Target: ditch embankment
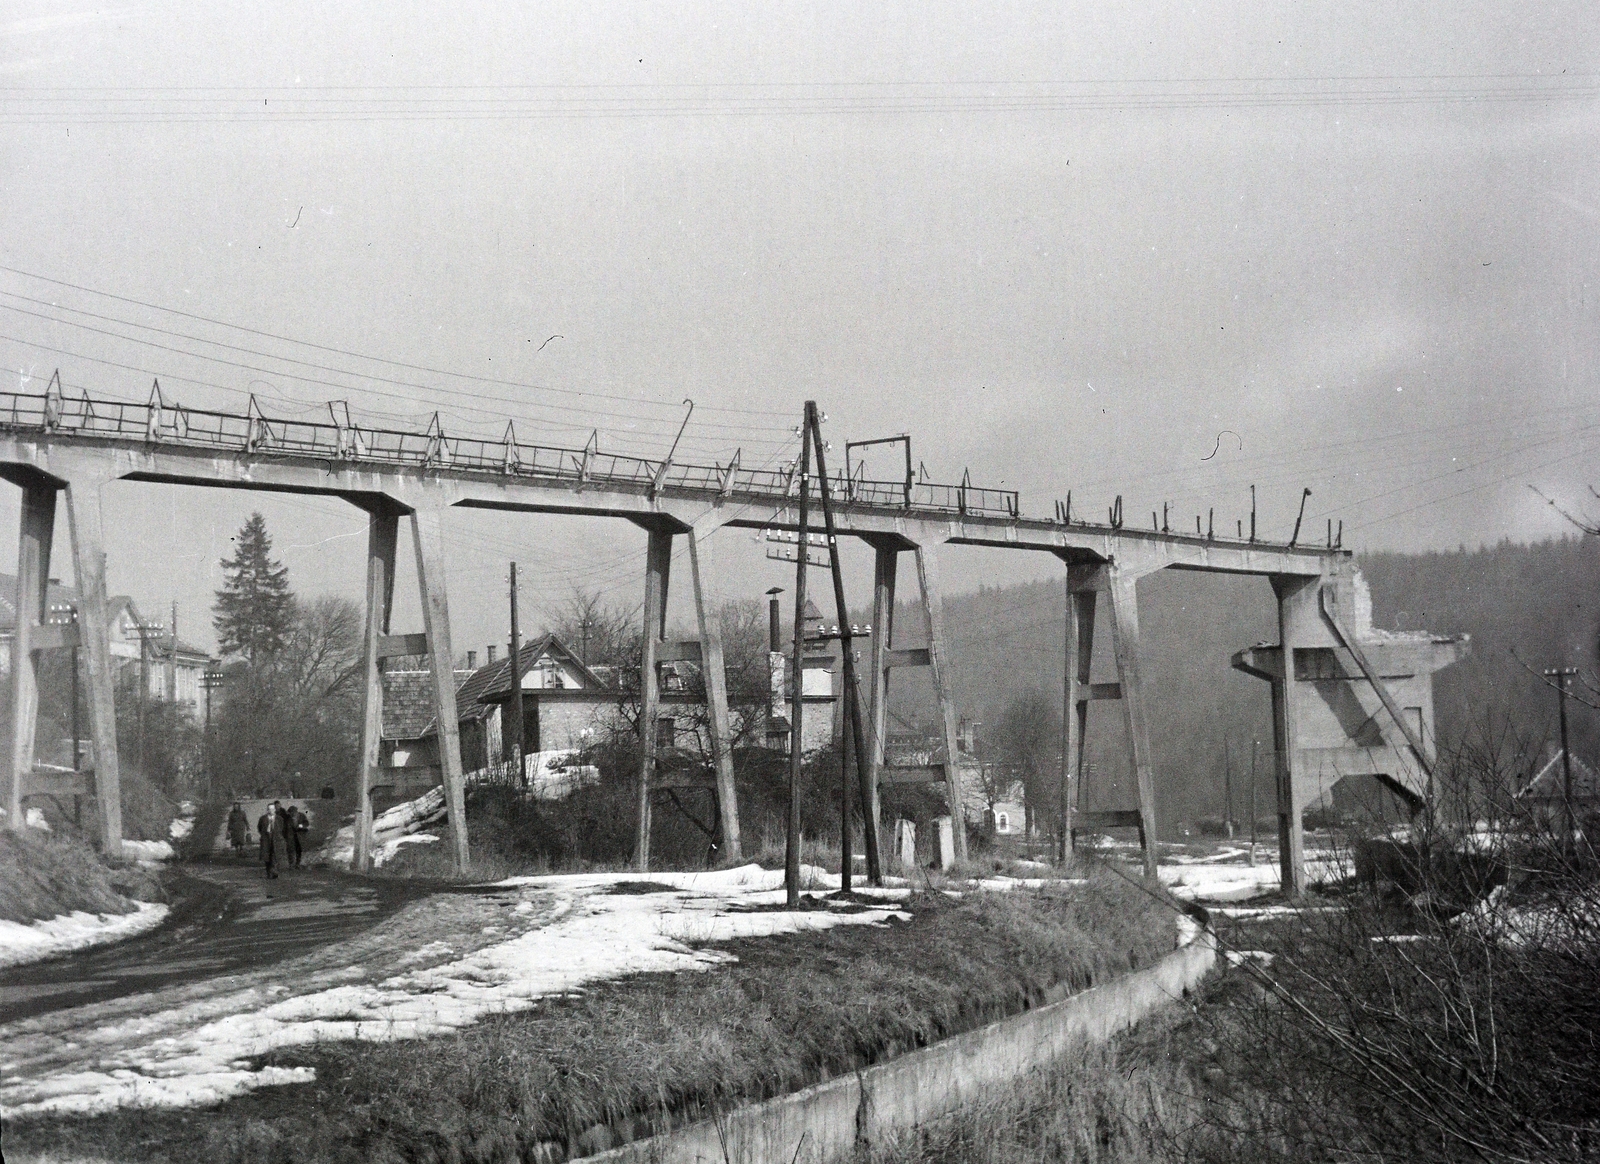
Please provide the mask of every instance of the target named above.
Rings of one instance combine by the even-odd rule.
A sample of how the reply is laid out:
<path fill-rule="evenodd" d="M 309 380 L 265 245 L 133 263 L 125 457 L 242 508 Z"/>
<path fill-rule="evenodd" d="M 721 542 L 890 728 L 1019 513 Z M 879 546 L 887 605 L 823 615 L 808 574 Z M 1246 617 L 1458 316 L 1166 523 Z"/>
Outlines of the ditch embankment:
<path fill-rule="evenodd" d="M 1174 948 L 1171 911 L 1113 875 L 1010 892 L 894 892 L 894 903 L 807 898 L 820 928 L 795 931 L 795 913 L 753 897 L 700 915 L 672 884 L 628 882 L 625 878 L 539 879 L 521 886 L 534 913 L 536 897 L 582 881 L 588 886 L 566 914 L 554 908 L 514 943 L 484 948 L 560 958 L 564 932 L 586 909 L 593 920 L 649 916 L 656 903 L 671 906 L 672 936 L 654 941 L 668 971 L 589 981 L 580 989 L 531 982 L 512 1003 L 517 1013 L 479 1012 L 468 1026 L 424 1040 L 318 1039 L 261 1051 L 244 1045 L 234 1069 L 293 1082 L 260 1087 L 204 1107 L 117 1107 L 82 1116 L 41 1110 L 9 1121 L 7 1151 L 16 1157 L 315 1164 L 327 1161 L 564 1159 L 586 1155 L 863 1070 L 1152 966 Z M 609 946 L 583 955 L 599 962 L 626 952 L 619 929 Z M 483 985 L 441 980 L 439 1000 Z"/>

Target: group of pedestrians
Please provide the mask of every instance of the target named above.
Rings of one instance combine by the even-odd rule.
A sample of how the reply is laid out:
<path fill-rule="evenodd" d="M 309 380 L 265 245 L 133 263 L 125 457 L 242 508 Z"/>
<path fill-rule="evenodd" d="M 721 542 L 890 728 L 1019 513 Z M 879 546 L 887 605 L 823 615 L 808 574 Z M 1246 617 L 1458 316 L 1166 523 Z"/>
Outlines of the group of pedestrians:
<path fill-rule="evenodd" d="M 277 878 L 280 863 L 293 868 L 301 867 L 303 852 L 303 838 L 310 828 L 310 817 L 294 803 L 284 806 L 279 800 L 272 800 L 256 823 L 260 858 L 267 878 Z M 241 802 L 235 802 L 228 818 L 228 834 L 236 853 L 241 855 L 248 839 L 248 819 Z"/>

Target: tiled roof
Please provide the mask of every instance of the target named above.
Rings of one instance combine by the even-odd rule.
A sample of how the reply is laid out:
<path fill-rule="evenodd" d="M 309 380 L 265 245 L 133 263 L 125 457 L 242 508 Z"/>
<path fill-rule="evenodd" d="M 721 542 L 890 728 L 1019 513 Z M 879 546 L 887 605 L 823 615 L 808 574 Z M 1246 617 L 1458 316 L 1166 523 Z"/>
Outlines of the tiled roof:
<path fill-rule="evenodd" d="M 386 739 L 420 739 L 436 733 L 436 719 L 433 708 L 432 673 L 428 670 L 392 670 L 384 672 L 382 737 Z M 462 705 L 461 692 L 464 682 L 472 673 L 458 669 L 454 674 L 458 712 Z"/>
<path fill-rule="evenodd" d="M 463 721 L 487 715 L 498 700 L 508 695 L 511 689 L 510 662 L 509 657 L 486 665 L 475 671 L 458 692 L 458 714 Z M 584 665 L 572 651 L 553 634 L 547 634 L 521 645 L 519 676 L 524 675 L 546 654 L 557 656 L 584 675 L 585 688 L 604 688 L 608 686 L 601 677 Z"/>
<path fill-rule="evenodd" d="M 386 671 L 384 681 L 383 736 L 387 739 L 418 739 L 434 734 L 436 727 L 431 689 L 431 672 L 424 670 Z M 480 720 L 492 713 L 497 697 L 504 697 L 510 690 L 510 659 L 501 659 L 472 671 L 455 671 L 457 714 L 462 723 Z M 556 636 L 547 634 L 522 645 L 520 653 L 521 673 L 525 674 L 542 657 L 548 654 L 558 656 L 585 676 L 587 687 L 605 689 L 606 683 L 582 663 Z"/>
<path fill-rule="evenodd" d="M 431 687 L 431 672 L 424 670 L 386 671 L 383 676 L 382 735 L 385 739 L 419 739 L 435 720 Z"/>

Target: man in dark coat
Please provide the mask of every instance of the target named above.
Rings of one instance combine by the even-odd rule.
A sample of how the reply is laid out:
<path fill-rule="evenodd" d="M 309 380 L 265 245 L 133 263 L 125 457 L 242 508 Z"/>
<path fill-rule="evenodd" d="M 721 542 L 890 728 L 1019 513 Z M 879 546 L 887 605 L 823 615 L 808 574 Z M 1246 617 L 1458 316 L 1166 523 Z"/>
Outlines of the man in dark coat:
<path fill-rule="evenodd" d="M 247 816 L 239 802 L 234 802 L 227 821 L 227 832 L 229 841 L 235 852 L 236 857 L 241 856 L 248 839 L 249 825 Z"/>
<path fill-rule="evenodd" d="M 257 829 L 260 840 L 260 852 L 267 879 L 279 877 L 276 866 L 277 862 L 278 835 L 281 830 L 281 816 L 278 801 L 272 801 L 257 823 Z"/>
<path fill-rule="evenodd" d="M 300 868 L 302 855 L 303 816 L 297 806 L 290 803 L 283 813 L 283 833 L 285 844 L 286 863 L 292 867 Z"/>

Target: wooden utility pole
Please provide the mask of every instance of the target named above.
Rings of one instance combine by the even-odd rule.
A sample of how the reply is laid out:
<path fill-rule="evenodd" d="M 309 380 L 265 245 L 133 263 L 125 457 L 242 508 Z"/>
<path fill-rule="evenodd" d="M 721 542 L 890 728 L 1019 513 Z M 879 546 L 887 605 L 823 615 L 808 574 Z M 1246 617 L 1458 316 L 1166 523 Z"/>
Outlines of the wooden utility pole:
<path fill-rule="evenodd" d="M 1249 809 L 1250 813 L 1250 839 L 1249 864 L 1253 866 L 1255 862 L 1257 839 L 1257 803 L 1256 796 L 1257 774 L 1258 740 L 1253 739 L 1251 755 Z"/>
<path fill-rule="evenodd" d="M 168 657 L 166 663 L 165 688 L 165 697 L 169 703 L 177 703 L 177 675 L 176 660 L 178 641 L 177 632 L 178 618 L 176 601 L 171 602 L 171 620 L 168 639 Z"/>
<path fill-rule="evenodd" d="M 509 735 L 509 745 L 503 735 L 502 753 L 513 763 L 517 786 L 523 786 L 527 780 L 523 756 L 524 736 L 524 705 L 520 669 L 520 654 L 521 646 L 518 613 L 517 565 L 514 561 L 510 563 L 509 601 L 510 605 L 510 648 L 509 673 L 511 686 Z"/>
<path fill-rule="evenodd" d="M 1225 786 L 1225 830 L 1227 838 L 1232 839 L 1234 835 L 1234 825 L 1231 774 L 1231 759 L 1229 749 L 1229 741 L 1225 738 L 1224 758 L 1225 762 L 1224 780 Z"/>
<path fill-rule="evenodd" d="M 810 454 L 809 433 L 816 403 L 807 400 L 803 419 L 799 477 L 797 563 L 794 608 L 794 630 L 791 664 L 790 786 L 786 830 L 785 886 L 787 904 L 792 908 L 799 903 L 800 857 L 800 786 L 803 773 L 803 727 L 805 616 L 807 567 Z"/>
<path fill-rule="evenodd" d="M 847 757 L 853 752 L 858 771 L 858 785 L 863 795 L 863 812 L 871 812 L 870 800 L 866 795 L 870 774 L 870 758 L 866 747 L 859 703 L 852 634 L 843 586 L 830 484 L 828 480 L 819 419 L 814 405 L 808 405 L 810 432 L 815 446 L 820 493 L 828 546 L 842 653 L 847 741 L 854 747 L 844 750 Z M 841 767 L 842 825 L 841 851 L 842 855 L 841 892 L 851 891 L 852 841 L 851 837 L 850 776 L 846 766 Z M 866 828 L 865 840 L 869 879 L 874 885 L 881 884 L 881 870 L 875 828 Z M 809 549 L 802 538 L 799 556 L 804 557 Z"/>
<path fill-rule="evenodd" d="M 1577 674 L 1576 668 L 1555 668 L 1544 670 L 1543 675 L 1548 679 L 1555 679 L 1558 693 L 1559 724 L 1563 773 L 1563 798 L 1565 809 L 1565 848 L 1568 853 L 1575 852 L 1576 840 L 1576 826 L 1573 799 L 1572 772 L 1569 743 L 1567 707 L 1568 687 L 1571 677 Z"/>

